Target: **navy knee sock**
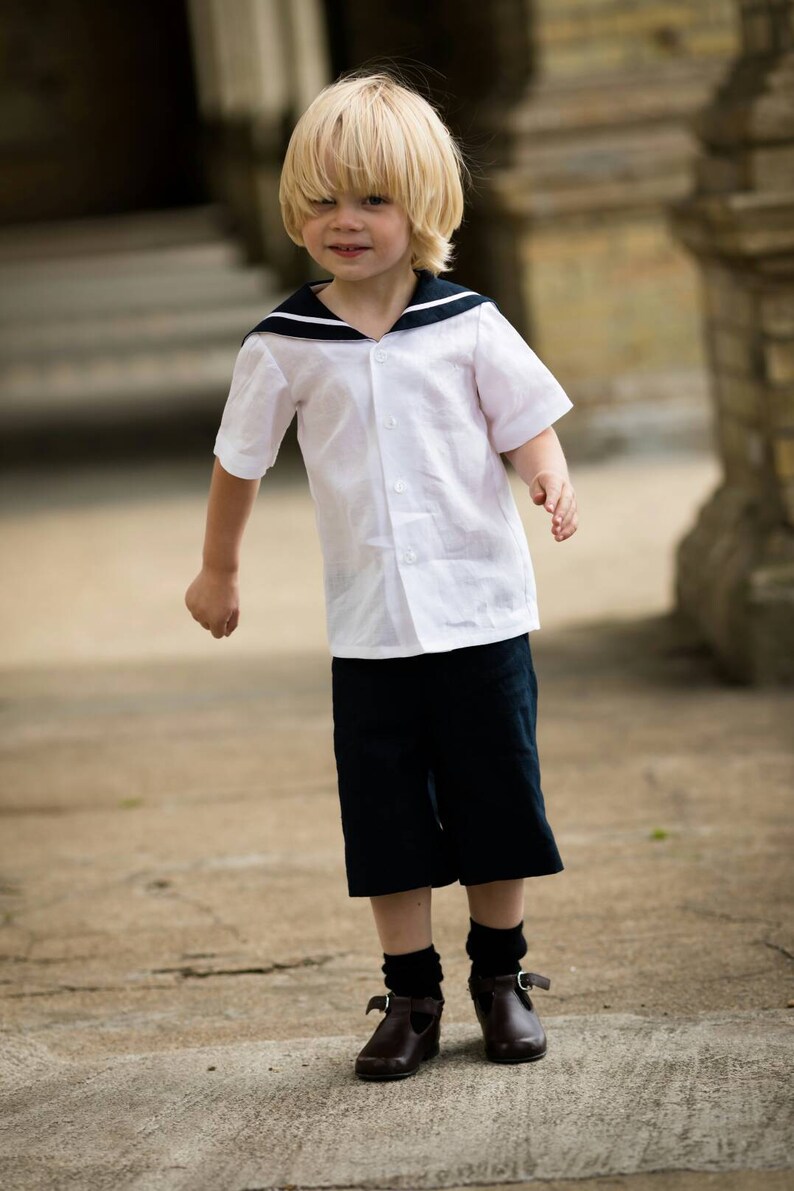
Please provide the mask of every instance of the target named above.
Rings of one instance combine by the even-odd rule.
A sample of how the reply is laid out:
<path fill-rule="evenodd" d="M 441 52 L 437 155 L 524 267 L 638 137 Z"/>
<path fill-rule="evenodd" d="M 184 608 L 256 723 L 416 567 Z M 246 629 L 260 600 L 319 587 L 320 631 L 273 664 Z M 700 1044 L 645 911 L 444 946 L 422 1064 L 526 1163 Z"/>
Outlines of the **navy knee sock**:
<path fill-rule="evenodd" d="M 478 923 L 470 918 L 470 929 L 466 944 L 466 950 L 472 962 L 471 974 L 481 977 L 489 977 L 517 973 L 520 968 L 520 960 L 527 954 L 527 945 L 523 932 L 523 919 L 516 927 L 504 929 L 491 928 Z"/>
<path fill-rule="evenodd" d="M 440 984 L 444 978 L 439 955 L 432 944 L 428 947 L 411 953 L 399 955 L 384 954 L 384 962 L 382 969 L 386 986 L 394 995 L 418 998 L 428 996 L 441 1000 L 442 996 Z M 419 1032 L 427 1027 L 432 1019 L 430 1015 L 419 1013 L 411 1013 L 412 1027 Z"/>

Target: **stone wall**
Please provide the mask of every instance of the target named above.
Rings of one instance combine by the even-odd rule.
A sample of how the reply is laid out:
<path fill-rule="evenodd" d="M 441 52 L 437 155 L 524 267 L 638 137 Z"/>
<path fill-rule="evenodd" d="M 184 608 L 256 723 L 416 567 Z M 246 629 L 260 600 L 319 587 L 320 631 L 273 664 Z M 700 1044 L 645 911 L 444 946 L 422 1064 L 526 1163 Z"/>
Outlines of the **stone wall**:
<path fill-rule="evenodd" d="M 534 347 L 570 391 L 578 409 L 570 427 L 587 451 L 708 440 L 708 408 L 696 270 L 669 231 L 666 203 L 689 192 L 697 144 L 689 126 L 736 45 L 735 17 L 729 0 L 693 4 L 640 0 L 540 0 L 530 8 L 536 68 L 521 101 L 507 113 L 506 167 L 496 173 L 492 203 L 511 219 L 521 268 L 524 323 Z"/>
<path fill-rule="evenodd" d="M 561 79 L 595 75 L 664 69 L 675 61 L 711 61 L 722 58 L 736 43 L 736 22 L 732 5 L 721 0 L 536 0 L 534 7 L 540 63 L 545 77 Z"/>
<path fill-rule="evenodd" d="M 713 385 L 717 444 L 725 476 L 678 551 L 678 607 L 712 646 L 725 672 L 741 681 L 794 682 L 794 4 L 789 0 L 748 0 L 742 4 L 743 49 L 727 79 L 698 121 L 702 146 L 695 193 L 675 208 L 676 231 L 699 260 L 703 281 L 705 327 Z"/>

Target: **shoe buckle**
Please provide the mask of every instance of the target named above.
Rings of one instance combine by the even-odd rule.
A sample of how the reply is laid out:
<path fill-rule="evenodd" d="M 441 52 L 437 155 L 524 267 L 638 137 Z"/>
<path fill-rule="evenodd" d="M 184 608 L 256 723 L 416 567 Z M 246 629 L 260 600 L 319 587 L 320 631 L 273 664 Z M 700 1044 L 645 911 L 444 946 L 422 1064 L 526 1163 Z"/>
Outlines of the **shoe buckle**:
<path fill-rule="evenodd" d="M 547 978 L 536 973 L 527 972 L 520 970 L 517 975 L 517 985 L 523 991 L 527 992 L 534 987 L 538 987 L 549 990 L 551 981 Z M 527 984 L 522 983 L 522 977 L 526 978 Z"/>

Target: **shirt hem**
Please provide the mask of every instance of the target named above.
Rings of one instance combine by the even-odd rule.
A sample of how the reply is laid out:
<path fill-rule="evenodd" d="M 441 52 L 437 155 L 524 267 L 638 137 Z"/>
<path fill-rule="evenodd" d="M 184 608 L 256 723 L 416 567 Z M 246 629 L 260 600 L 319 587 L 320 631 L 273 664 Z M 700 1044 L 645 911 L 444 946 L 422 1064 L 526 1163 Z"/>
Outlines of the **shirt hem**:
<path fill-rule="evenodd" d="M 516 422 L 510 428 L 510 432 L 491 438 L 492 445 L 497 453 L 502 455 L 517 449 L 549 428 L 565 414 L 573 408 L 573 404 L 567 397 L 561 395 L 556 401 L 539 412 L 535 412 Z"/>
<path fill-rule="evenodd" d="M 269 468 L 257 463 L 253 464 L 245 460 L 235 452 L 222 440 L 218 438 L 212 452 L 218 459 L 225 471 L 236 478 L 247 480 L 255 480 L 263 478 Z"/>
<path fill-rule="evenodd" d="M 449 652 L 456 649 L 483 644 L 488 644 L 539 629 L 540 623 L 537 615 L 528 614 L 519 621 L 489 630 L 470 633 L 453 641 L 436 641 L 424 646 L 397 646 L 381 647 L 331 646 L 331 656 L 342 658 L 375 659 L 373 660 L 417 656 L 427 653 Z"/>

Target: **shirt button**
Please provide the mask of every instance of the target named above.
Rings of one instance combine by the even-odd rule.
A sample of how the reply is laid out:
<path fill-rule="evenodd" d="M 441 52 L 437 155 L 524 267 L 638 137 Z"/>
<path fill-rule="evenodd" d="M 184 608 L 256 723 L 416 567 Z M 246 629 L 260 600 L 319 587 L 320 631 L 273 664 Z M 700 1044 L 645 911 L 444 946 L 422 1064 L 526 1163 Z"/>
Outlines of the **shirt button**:
<path fill-rule="evenodd" d="M 374 357 L 377 362 L 382 363 L 386 361 L 387 357 L 387 353 L 381 349 L 377 349 L 374 353 Z"/>
<path fill-rule="evenodd" d="M 384 419 L 384 425 L 388 428 L 394 428 L 397 424 L 397 420 L 395 416 L 390 416 Z"/>
<path fill-rule="evenodd" d="M 403 557 L 404 562 L 410 564 L 416 562 L 416 555 L 414 551 L 409 549 L 404 552 Z"/>
<path fill-rule="evenodd" d="M 407 486 L 405 480 L 400 479 L 395 482 L 393 486 L 395 491 L 399 493 L 404 492 Z"/>

